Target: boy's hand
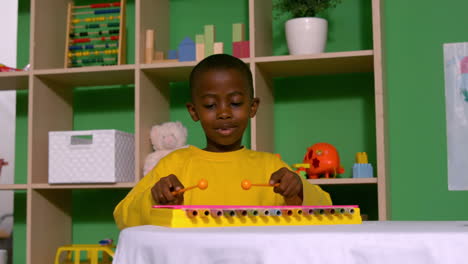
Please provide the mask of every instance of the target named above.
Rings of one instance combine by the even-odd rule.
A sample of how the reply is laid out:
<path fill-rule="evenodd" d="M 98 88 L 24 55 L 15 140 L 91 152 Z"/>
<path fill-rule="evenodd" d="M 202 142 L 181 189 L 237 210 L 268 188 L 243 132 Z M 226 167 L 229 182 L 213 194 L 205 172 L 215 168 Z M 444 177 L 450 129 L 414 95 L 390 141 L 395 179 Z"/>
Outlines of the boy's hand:
<path fill-rule="evenodd" d="M 172 174 L 166 177 L 162 177 L 152 188 L 151 191 L 154 201 L 161 205 L 168 205 L 166 204 L 175 205 L 182 205 L 184 200 L 183 193 L 176 194 L 172 194 L 172 192 L 177 191 L 184 188 L 184 187 L 175 175 Z"/>
<path fill-rule="evenodd" d="M 303 195 L 303 188 L 301 178 L 295 173 L 284 167 L 271 174 L 272 175 L 270 179 L 269 184 L 273 185 L 279 182 L 280 186 L 274 187 L 273 191 L 282 195 L 285 199 L 287 205 L 302 205 Z"/>

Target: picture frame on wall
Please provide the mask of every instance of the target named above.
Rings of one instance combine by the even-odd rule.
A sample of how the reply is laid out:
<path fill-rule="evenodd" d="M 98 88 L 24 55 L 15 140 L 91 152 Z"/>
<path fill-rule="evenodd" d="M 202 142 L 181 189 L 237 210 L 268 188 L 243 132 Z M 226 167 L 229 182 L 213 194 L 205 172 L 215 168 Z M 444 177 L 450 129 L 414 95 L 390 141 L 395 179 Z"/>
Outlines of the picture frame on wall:
<path fill-rule="evenodd" d="M 445 89 L 446 118 L 448 169 L 448 186 L 449 190 L 468 190 L 468 96 L 468 42 L 464 43 L 452 43 L 444 44 L 444 57 Z"/>

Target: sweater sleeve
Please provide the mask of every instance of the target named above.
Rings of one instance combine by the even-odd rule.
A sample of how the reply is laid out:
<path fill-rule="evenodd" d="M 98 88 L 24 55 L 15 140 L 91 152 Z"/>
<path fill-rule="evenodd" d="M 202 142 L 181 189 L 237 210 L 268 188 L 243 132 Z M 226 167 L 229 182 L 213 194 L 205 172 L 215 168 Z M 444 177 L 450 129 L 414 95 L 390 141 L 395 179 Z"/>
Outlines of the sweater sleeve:
<path fill-rule="evenodd" d="M 301 177 L 302 182 L 303 186 L 303 201 L 302 205 L 315 206 L 332 205 L 332 201 L 329 194 L 321 189 L 318 185 L 311 184 L 311 183 Z M 285 167 L 292 171 L 290 167 L 283 161 L 277 157 L 273 155 L 274 163 L 273 161 L 274 167 L 273 167 L 275 171 L 283 167 Z"/>
<path fill-rule="evenodd" d="M 301 205 L 310 205 L 308 206 L 317 205 L 332 205 L 332 202 L 329 194 L 321 189 L 318 185 L 316 185 L 312 184 L 305 179 L 301 178 L 302 179 L 303 187 L 303 204 Z"/>
<path fill-rule="evenodd" d="M 160 168 L 162 166 L 157 166 L 142 179 L 137 184 L 121 202 L 116 207 L 113 214 L 116 223 L 119 229 L 123 229 L 127 227 L 150 224 L 150 214 L 152 205 L 156 204 L 152 197 L 151 190 L 155 183 L 161 178 L 159 174 Z"/>

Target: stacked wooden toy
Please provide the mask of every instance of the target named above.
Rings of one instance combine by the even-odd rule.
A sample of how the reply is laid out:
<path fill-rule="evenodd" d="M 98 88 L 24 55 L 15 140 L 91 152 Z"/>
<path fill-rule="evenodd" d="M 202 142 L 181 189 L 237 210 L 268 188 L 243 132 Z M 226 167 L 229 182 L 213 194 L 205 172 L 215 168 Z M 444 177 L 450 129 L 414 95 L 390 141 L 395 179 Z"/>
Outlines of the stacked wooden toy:
<path fill-rule="evenodd" d="M 179 44 L 177 49 L 168 51 L 166 56 L 164 56 L 164 52 L 155 48 L 155 41 L 156 35 L 155 30 L 151 29 L 146 30 L 145 39 L 145 63 L 174 62 L 178 61 L 182 62 L 187 61 L 199 61 L 211 55 L 224 53 L 224 42 L 216 42 L 216 29 L 214 25 L 204 25 L 204 34 L 195 34 L 195 42 L 189 37 L 185 37 Z M 249 41 L 245 39 L 245 25 L 241 23 L 233 24 L 232 33 L 232 40 L 233 56 L 240 58 L 246 58 L 250 56 Z"/>
<path fill-rule="evenodd" d="M 75 6 L 71 1 L 68 6 L 67 29 L 65 60 L 65 68 L 73 67 L 125 64 L 124 48 L 125 28 L 124 22 L 125 20 L 125 0 L 121 0 L 120 2 L 93 4 L 89 5 Z"/>
<path fill-rule="evenodd" d="M 353 178 L 372 178 L 373 176 L 373 169 L 372 165 L 368 161 L 367 153 L 365 152 L 358 152 L 356 155 L 356 162 L 353 166 Z"/>
<path fill-rule="evenodd" d="M 249 47 L 250 43 L 247 39 L 246 41 L 245 32 L 245 25 L 240 23 L 236 23 L 238 24 L 233 24 L 233 29 L 232 44 L 233 56 L 237 57 L 238 58 L 246 58 L 250 57 L 250 49 Z"/>

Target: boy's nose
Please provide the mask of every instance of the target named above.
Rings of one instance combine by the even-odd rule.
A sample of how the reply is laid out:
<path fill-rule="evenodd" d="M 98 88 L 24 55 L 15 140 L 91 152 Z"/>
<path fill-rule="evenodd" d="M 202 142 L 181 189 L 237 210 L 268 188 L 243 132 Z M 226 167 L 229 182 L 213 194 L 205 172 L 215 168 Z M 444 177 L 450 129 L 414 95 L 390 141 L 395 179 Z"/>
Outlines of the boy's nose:
<path fill-rule="evenodd" d="M 231 109 L 230 111 L 229 107 L 225 106 L 222 106 L 218 108 L 217 117 L 219 119 L 226 119 L 231 117 Z"/>

